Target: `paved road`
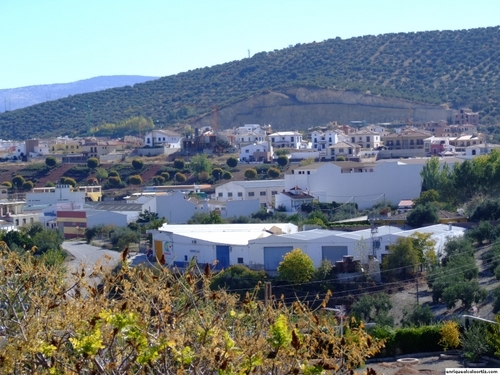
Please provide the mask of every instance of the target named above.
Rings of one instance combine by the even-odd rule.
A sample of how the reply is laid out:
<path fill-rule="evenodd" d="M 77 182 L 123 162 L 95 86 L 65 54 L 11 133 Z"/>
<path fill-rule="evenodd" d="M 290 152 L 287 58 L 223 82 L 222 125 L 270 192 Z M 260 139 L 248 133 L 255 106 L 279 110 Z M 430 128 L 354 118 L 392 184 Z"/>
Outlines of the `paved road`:
<path fill-rule="evenodd" d="M 104 267 L 108 267 L 113 268 L 119 261 L 121 254 L 116 251 L 107 250 L 100 247 L 89 245 L 84 241 L 66 241 L 61 245 L 66 251 L 72 255 L 74 259 L 67 262 L 69 270 L 72 272 L 84 266 L 86 271 L 87 275 L 91 273 L 95 264 L 99 262 Z"/>

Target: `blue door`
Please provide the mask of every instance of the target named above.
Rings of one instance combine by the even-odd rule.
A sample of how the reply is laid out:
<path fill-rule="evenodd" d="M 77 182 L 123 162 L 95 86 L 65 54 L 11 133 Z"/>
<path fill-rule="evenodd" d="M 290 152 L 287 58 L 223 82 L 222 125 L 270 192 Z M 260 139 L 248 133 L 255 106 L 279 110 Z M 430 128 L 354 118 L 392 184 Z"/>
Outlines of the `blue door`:
<path fill-rule="evenodd" d="M 228 268 L 230 264 L 230 260 L 229 253 L 230 251 L 229 246 L 216 245 L 216 258 L 218 262 L 215 268 L 219 270 Z"/>

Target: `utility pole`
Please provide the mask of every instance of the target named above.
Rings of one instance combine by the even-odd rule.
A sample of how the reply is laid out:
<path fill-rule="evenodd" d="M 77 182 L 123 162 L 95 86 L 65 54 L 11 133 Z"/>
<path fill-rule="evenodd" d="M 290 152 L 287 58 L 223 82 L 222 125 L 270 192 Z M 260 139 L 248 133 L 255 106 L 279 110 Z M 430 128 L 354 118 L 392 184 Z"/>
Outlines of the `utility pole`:
<path fill-rule="evenodd" d="M 268 306 L 270 305 L 272 294 L 272 289 L 271 282 L 266 282 L 264 283 L 265 291 L 265 305 Z"/>

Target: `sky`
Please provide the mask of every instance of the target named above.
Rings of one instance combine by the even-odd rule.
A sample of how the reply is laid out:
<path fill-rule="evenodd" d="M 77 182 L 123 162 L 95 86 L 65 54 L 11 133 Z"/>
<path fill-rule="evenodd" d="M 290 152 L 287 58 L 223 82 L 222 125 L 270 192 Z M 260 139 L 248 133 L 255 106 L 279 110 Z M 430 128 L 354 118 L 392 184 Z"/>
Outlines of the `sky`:
<path fill-rule="evenodd" d="M 357 36 L 389 33 L 437 30 L 456 30 L 500 25 L 500 0 L 451 1 L 447 0 L 179 0 L 0 0 L 0 89 L 14 88 L 35 85 L 72 82 L 99 76 L 118 75 L 166 76 L 194 69 L 242 59 L 259 52 L 280 49 L 299 43 L 317 42 L 338 37 L 345 39 Z"/>

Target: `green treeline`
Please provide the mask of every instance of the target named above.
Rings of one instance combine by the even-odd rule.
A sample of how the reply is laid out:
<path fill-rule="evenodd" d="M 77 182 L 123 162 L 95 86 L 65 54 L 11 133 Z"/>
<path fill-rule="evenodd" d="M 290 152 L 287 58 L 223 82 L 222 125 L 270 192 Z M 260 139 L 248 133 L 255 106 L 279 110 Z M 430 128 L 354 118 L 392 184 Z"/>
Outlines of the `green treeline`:
<path fill-rule="evenodd" d="M 35 136 L 86 133 L 88 119 L 93 127 L 108 123 L 116 124 L 129 118 L 139 116 L 152 119 L 157 127 L 169 126 L 211 112 L 215 104 L 219 108 L 270 90 L 301 86 L 347 90 L 425 103 L 449 106 L 453 108 L 468 106 L 479 113 L 483 124 L 499 122 L 500 116 L 499 104 L 500 48 L 500 29 L 495 27 L 467 30 L 387 34 L 375 36 L 363 36 L 344 40 L 337 38 L 318 43 L 300 44 L 285 49 L 258 53 L 249 58 L 210 67 L 201 68 L 139 84 L 69 97 L 10 112 L 0 114 L 0 129 L 3 138 L 20 139 Z"/>

